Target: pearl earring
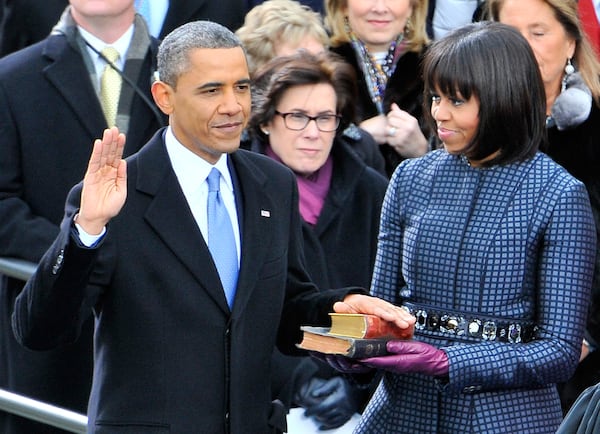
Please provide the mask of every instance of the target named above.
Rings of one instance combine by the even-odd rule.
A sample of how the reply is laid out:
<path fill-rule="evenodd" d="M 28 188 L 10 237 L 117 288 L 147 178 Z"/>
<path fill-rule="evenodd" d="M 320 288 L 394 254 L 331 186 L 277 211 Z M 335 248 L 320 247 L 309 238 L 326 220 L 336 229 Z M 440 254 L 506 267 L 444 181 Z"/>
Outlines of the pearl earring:
<path fill-rule="evenodd" d="M 264 134 L 267 136 L 269 135 L 269 131 L 267 130 L 261 129 L 261 130 L 263 133 Z"/>
<path fill-rule="evenodd" d="M 569 75 L 575 72 L 575 69 L 571 62 L 571 58 L 568 58 L 567 63 L 564 69 L 566 75 Z"/>

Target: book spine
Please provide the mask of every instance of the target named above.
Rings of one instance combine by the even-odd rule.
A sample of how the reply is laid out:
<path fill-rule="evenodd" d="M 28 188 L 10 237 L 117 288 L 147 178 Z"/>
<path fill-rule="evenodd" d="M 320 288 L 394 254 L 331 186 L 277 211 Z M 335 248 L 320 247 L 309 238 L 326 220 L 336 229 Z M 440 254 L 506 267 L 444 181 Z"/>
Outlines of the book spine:
<path fill-rule="evenodd" d="M 357 339 L 354 340 L 350 350 L 347 355 L 347 357 L 358 359 L 386 355 L 388 354 L 387 347 L 386 349 L 387 340 L 371 339 Z"/>

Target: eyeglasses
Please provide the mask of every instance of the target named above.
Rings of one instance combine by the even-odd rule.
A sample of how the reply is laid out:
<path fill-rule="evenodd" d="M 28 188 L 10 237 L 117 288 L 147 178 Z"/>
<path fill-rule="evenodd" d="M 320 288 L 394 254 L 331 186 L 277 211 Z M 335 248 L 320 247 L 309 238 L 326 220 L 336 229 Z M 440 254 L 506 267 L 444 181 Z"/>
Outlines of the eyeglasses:
<path fill-rule="evenodd" d="M 332 114 L 324 114 L 312 117 L 300 112 L 292 112 L 282 113 L 276 110 L 275 113 L 283 118 L 284 124 L 288 129 L 295 131 L 300 131 L 305 129 L 308 125 L 310 121 L 315 121 L 317 128 L 322 132 L 333 132 L 340 126 L 341 116 Z"/>

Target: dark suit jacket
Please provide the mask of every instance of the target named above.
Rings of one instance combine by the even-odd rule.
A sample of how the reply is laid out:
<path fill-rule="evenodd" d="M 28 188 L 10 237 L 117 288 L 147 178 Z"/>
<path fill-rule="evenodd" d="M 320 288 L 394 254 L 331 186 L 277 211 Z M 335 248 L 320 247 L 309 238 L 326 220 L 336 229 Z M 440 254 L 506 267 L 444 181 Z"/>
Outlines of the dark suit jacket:
<path fill-rule="evenodd" d="M 3 202 L 11 198 L 11 206 L 0 204 L 0 255 L 17 256 L 36 262 L 55 238 L 62 215 L 61 204 L 70 188 L 84 176 L 94 138 L 100 137 L 107 125 L 97 96 L 80 52 L 72 48 L 63 35 L 53 35 L 40 43 L 0 60 L 0 150 L 2 157 L 0 164 L 0 190 Z M 138 150 L 156 131 L 160 126 L 151 108 L 136 94 L 132 103 L 130 127 L 127 135 L 126 156 Z M 139 77 L 133 79 L 151 102 L 150 86 L 151 74 L 156 45 L 147 54 Z M 13 232 L 20 232 L 22 237 L 19 241 L 7 242 L 5 236 L 13 238 Z"/>
<path fill-rule="evenodd" d="M 70 188 L 82 179 L 89 157 L 93 140 L 101 135 L 107 123 L 80 53 L 72 48 L 60 34 L 0 60 L 0 256 L 11 256 L 37 262 L 58 233 L 64 209 L 62 205 Z M 77 345 L 42 353 L 27 352 L 17 344 L 10 329 L 10 317 L 16 296 L 22 289 L 23 281 L 0 277 L 0 387 L 83 413 L 86 409 L 92 374 L 91 321 Z M 158 120 L 140 97 L 136 96 L 132 103 L 130 127 L 125 151 L 128 155 L 138 150 L 159 128 Z M 151 100 L 149 88 L 152 61 L 157 42 L 148 54 L 136 83 Z M 14 431 L 5 425 L 6 413 L 0 415 L 0 431 L 4 434 L 16 432 L 43 432 L 37 429 Z"/>
<path fill-rule="evenodd" d="M 208 20 L 216 22 L 225 26 L 234 31 L 238 29 L 243 23 L 246 11 L 246 4 L 244 0 L 171 0 L 170 4 L 159 38 L 163 38 L 170 32 L 177 27 L 188 22 L 198 20 Z"/>
<path fill-rule="evenodd" d="M 68 4 L 68 0 L 47 0 L 43 1 L 33 0 L 6 0 L 6 8 L 4 17 L 0 25 L 0 57 L 6 55 L 42 40 L 48 36 L 52 28 L 58 21 L 65 8 Z"/>
<path fill-rule="evenodd" d="M 89 408 L 89 433 L 132 432 L 175 433 L 267 433 L 271 399 L 269 390 L 270 358 L 279 332 L 280 349 L 293 352 L 301 323 L 324 323 L 334 302 L 346 294 L 347 290 L 319 292 L 309 280 L 304 269 L 301 228 L 295 179 L 292 172 L 264 156 L 241 150 L 231 155 L 230 167 L 236 178 L 236 198 L 241 219 L 242 255 L 238 286 L 233 311 L 229 311 L 215 266 L 170 165 L 160 131 L 139 153 L 128 160 L 128 197 L 122 212 L 109 223 L 106 236 L 97 248 L 87 249 L 79 246 L 72 233 L 72 216 L 79 202 L 79 189 L 70 195 L 61 233 L 42 260 L 36 273 L 17 300 L 13 319 L 15 334 L 24 345 L 39 350 L 70 342 L 76 338 L 79 325 L 91 307 L 95 307 L 96 320 L 94 381 Z"/>

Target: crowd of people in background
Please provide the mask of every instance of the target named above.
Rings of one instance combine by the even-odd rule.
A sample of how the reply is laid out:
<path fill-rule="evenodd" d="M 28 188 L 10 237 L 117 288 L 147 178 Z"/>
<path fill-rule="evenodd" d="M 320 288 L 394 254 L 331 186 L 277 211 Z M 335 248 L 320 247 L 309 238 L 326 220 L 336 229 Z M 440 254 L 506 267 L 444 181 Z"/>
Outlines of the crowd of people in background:
<path fill-rule="evenodd" d="M 234 51 L 239 43 L 245 59 L 248 83 L 237 81 L 232 89 L 251 105 L 230 116 L 242 126 L 236 145 L 255 156 L 262 171 L 262 157 L 288 168 L 296 185 L 288 193 L 297 203 L 299 233 L 287 234 L 301 245 L 300 271 L 288 269 L 287 294 L 272 309 L 286 311 L 291 300 L 302 308 L 311 304 L 300 296 L 309 281 L 323 307 L 330 289 L 337 302 L 365 292 L 409 311 L 416 320 L 415 346 L 392 344 L 389 356 L 361 362 L 311 356 L 289 349 L 290 336 L 280 331 L 270 359 L 270 389 L 273 433 L 285 430 L 277 414 L 299 406 L 324 430 L 342 427 L 354 414 L 363 414 L 357 432 L 457 432 L 505 427 L 506 432 L 554 432 L 582 393 L 600 381 L 600 150 L 600 3 L 590 0 L 203 0 L 120 0 L 109 2 L 78 0 L 0 0 L 0 255 L 50 265 L 49 252 L 64 254 L 56 241 L 74 232 L 87 239 L 80 226 L 64 229 L 73 215 L 64 206 L 71 188 L 85 178 L 94 139 L 117 143 L 123 157 L 139 163 L 145 143 L 186 143 L 180 135 L 202 137 L 224 155 L 235 151 L 199 131 L 187 131 L 182 88 L 175 85 L 187 69 L 224 73 L 223 65 L 181 62 L 181 70 L 165 69 L 171 77 L 158 73 L 161 41 L 183 25 L 201 20 L 220 24 L 222 28 L 188 27 L 197 40 L 171 39 L 171 47 Z M 126 280 L 101 281 L 119 268 L 109 260 L 90 274 L 98 293 L 81 298 L 77 320 L 77 340 L 70 334 L 41 352 L 24 348 L 31 330 L 15 336 L 14 304 L 24 289 L 24 281 L 0 274 L 0 388 L 85 414 L 104 409 L 102 401 L 89 402 L 93 376 L 111 375 L 94 364 L 94 339 L 104 345 L 113 329 L 98 327 L 100 311 L 112 313 L 108 288 L 125 286 Z M 525 333 L 517 343 L 466 336 L 447 338 L 447 331 L 429 322 L 436 315 L 473 319 L 482 312 L 491 322 L 510 322 Z M 65 432 L 0 411 L 0 431 L 9 434 Z M 118 89 L 112 118 L 108 116 L 102 88 L 106 71 L 117 71 Z M 220 181 L 236 192 L 240 163 L 217 159 L 234 174 Z M 109 227 L 122 225 L 117 218 L 91 246 L 113 245 Z M 26 288 L 30 296 L 49 284 L 38 279 Z M 104 132 L 113 126 L 125 135 L 123 140 Z M 504 411 L 490 410 L 498 398 L 506 402 Z M 238 231 L 238 266 L 244 262 L 239 247 L 244 234 Z M 244 432 L 239 421 L 232 417 L 232 432 Z M 214 40 L 200 38 L 200 29 L 209 29 Z M 113 60 L 103 50 L 108 44 L 117 50 Z M 234 72 L 241 78 L 246 70 L 236 63 Z M 240 228 L 246 218 L 237 203 Z M 77 196 L 70 195 L 70 206 L 77 209 Z M 21 297 L 21 323 L 27 314 Z M 515 413 L 515 402 L 528 405 Z"/>
<path fill-rule="evenodd" d="M 122 56 L 116 62 L 135 87 L 123 84 L 115 122 L 127 135 L 126 155 L 133 154 L 166 123 L 166 117 L 158 112 L 152 98 L 149 87 L 156 64 L 156 53 L 159 41 L 150 35 L 142 17 L 136 16 L 133 6 L 123 1 L 114 12 L 106 5 L 103 10 L 94 10 L 91 2 L 73 2 L 69 9 L 53 23 L 52 32 L 41 42 L 2 58 L 0 65 L 2 131 L 0 169 L 2 197 L 0 208 L 2 256 L 22 258 L 37 263 L 58 232 L 64 208 L 61 203 L 69 189 L 83 177 L 89 155 L 88 146 L 108 124 L 99 98 L 100 78 L 106 65 L 93 50 L 101 51 L 108 41 L 114 44 Z M 46 352 L 33 352 L 26 350 L 16 342 L 10 330 L 11 306 L 24 285 L 21 280 L 3 276 L 0 353 L 3 367 L 0 372 L 2 388 L 82 413 L 86 413 L 93 365 L 92 348 L 93 319 L 83 324 L 80 339 L 72 345 Z M 0 432 L 55 432 L 53 428 L 45 428 L 39 424 L 3 413 L 0 417 Z M 3 35 L 21 35 L 17 29 L 9 30 L 7 25 Z M 45 6 L 31 4 L 32 11 L 41 11 Z M 20 8 L 21 1 L 10 6 Z M 58 124 L 63 127 L 51 132 Z"/>

